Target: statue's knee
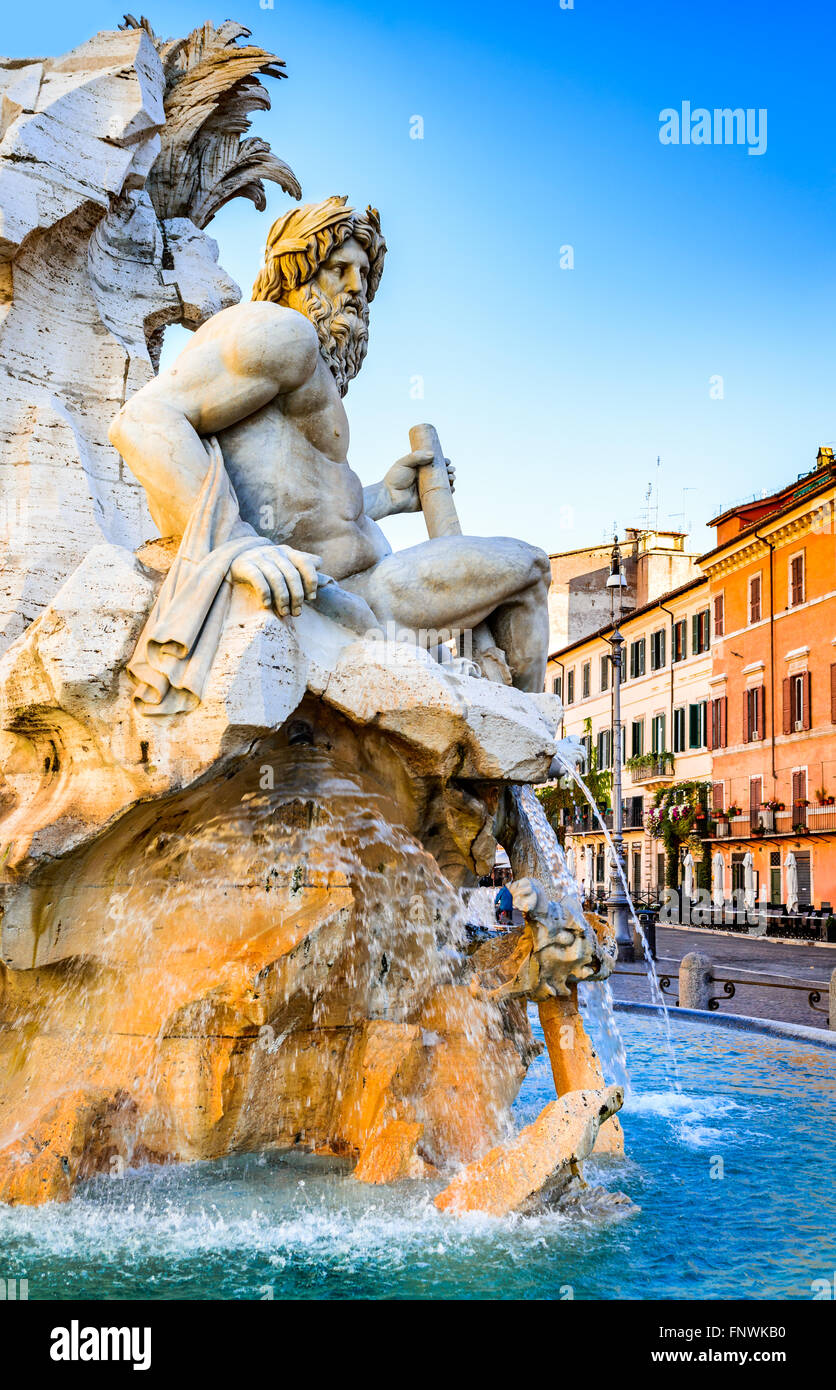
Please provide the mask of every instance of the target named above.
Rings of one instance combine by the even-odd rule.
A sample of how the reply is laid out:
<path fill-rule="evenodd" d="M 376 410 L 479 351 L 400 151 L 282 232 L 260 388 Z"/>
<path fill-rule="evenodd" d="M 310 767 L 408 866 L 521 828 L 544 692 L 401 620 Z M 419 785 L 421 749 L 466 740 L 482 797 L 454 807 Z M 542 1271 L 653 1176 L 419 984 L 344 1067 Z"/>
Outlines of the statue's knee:
<path fill-rule="evenodd" d="M 530 555 L 531 584 L 543 583 L 547 585 L 550 583 L 551 575 L 550 561 L 548 555 L 537 547 L 529 547 Z"/>

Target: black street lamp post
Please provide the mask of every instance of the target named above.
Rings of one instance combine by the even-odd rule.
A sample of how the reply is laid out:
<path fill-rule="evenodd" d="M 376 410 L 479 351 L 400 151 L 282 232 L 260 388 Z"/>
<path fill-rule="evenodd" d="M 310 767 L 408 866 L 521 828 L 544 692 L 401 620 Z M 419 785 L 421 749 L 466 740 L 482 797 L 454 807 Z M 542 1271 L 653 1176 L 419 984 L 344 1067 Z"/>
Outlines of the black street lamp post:
<path fill-rule="evenodd" d="M 625 866 L 623 832 L 621 686 L 624 654 L 624 639 L 617 626 L 623 616 L 623 590 L 626 585 L 618 542 L 615 538 L 611 560 L 611 572 L 606 584 L 611 592 L 613 620 L 613 632 L 610 639 L 613 676 L 613 845 L 617 863 L 622 873 L 613 865 L 608 903 L 609 914 L 614 930 L 619 962 L 632 962 L 634 958 L 633 936 L 628 917 L 628 902 L 624 887 L 623 875 Z M 615 601 L 618 592 L 618 614 Z"/>

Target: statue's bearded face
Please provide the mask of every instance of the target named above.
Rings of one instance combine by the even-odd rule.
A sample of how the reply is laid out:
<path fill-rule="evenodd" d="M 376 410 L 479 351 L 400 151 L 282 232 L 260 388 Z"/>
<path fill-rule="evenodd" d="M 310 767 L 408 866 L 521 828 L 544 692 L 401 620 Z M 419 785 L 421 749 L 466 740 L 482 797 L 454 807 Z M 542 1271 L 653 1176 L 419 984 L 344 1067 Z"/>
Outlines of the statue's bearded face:
<path fill-rule="evenodd" d="M 322 354 L 334 376 L 341 395 L 345 394 L 349 383 L 357 374 L 367 352 L 369 313 L 367 294 L 370 265 L 368 255 L 358 240 L 349 236 L 320 266 L 314 276 L 298 288 L 287 294 L 286 301 L 289 306 L 305 314 L 315 326 L 319 337 Z"/>

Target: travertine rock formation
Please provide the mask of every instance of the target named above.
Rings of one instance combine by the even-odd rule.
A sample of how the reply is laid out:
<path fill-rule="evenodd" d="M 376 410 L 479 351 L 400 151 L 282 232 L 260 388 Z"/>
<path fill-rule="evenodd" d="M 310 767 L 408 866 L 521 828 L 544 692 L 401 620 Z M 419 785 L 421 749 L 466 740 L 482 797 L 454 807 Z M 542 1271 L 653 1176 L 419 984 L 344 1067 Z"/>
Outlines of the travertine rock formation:
<path fill-rule="evenodd" d="M 263 207 L 262 177 L 274 180 L 296 198 L 301 191 L 293 173 L 258 140 L 244 137 L 250 111 L 270 104 L 257 72 L 280 77 L 282 64 L 263 49 L 237 43 L 248 30 L 228 22 L 216 31 L 208 24 L 178 44 L 160 42 L 143 26 L 102 33 L 57 59 L 0 60 L 0 585 L 0 650 L 24 630 L 92 546 L 105 541 L 133 549 L 155 534 L 142 491 L 107 440 L 108 427 L 123 402 L 153 375 L 164 326 L 181 322 L 192 328 L 241 297 L 239 289 L 217 264 L 217 244 L 202 231 L 222 203 L 241 193 Z"/>

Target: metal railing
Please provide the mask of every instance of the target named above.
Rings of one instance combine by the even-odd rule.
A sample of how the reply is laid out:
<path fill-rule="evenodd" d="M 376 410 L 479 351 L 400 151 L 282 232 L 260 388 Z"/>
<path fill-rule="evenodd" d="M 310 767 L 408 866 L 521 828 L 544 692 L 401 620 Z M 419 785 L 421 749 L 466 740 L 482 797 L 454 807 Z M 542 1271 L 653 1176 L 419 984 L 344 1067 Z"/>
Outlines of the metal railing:
<path fill-rule="evenodd" d="M 748 839 L 754 835 L 761 836 L 836 833 L 836 805 L 797 803 L 783 810 L 761 808 L 753 809 L 748 813 L 716 820 L 711 838 L 727 838 Z"/>
<path fill-rule="evenodd" d="M 628 768 L 633 784 L 674 776 L 674 758 L 672 754 L 659 754 L 650 762 Z"/>
<path fill-rule="evenodd" d="M 821 1003 L 822 998 L 827 995 L 828 986 L 824 981 L 816 988 L 811 989 L 809 983 L 800 984 L 789 981 L 771 981 L 742 978 L 738 976 L 713 975 L 713 983 L 723 986 L 723 994 L 719 997 L 712 996 L 708 1002 L 708 1009 L 713 1012 L 718 1011 L 721 1004 L 736 996 L 736 986 L 767 989 L 781 989 L 807 994 L 808 1005 L 812 1011 L 829 1014 L 829 1007 Z M 659 975 L 660 989 L 664 995 L 672 996 L 672 975 Z M 679 1008 L 679 996 L 674 999 L 675 1006 Z M 614 973 L 630 973 L 615 971 Z"/>

